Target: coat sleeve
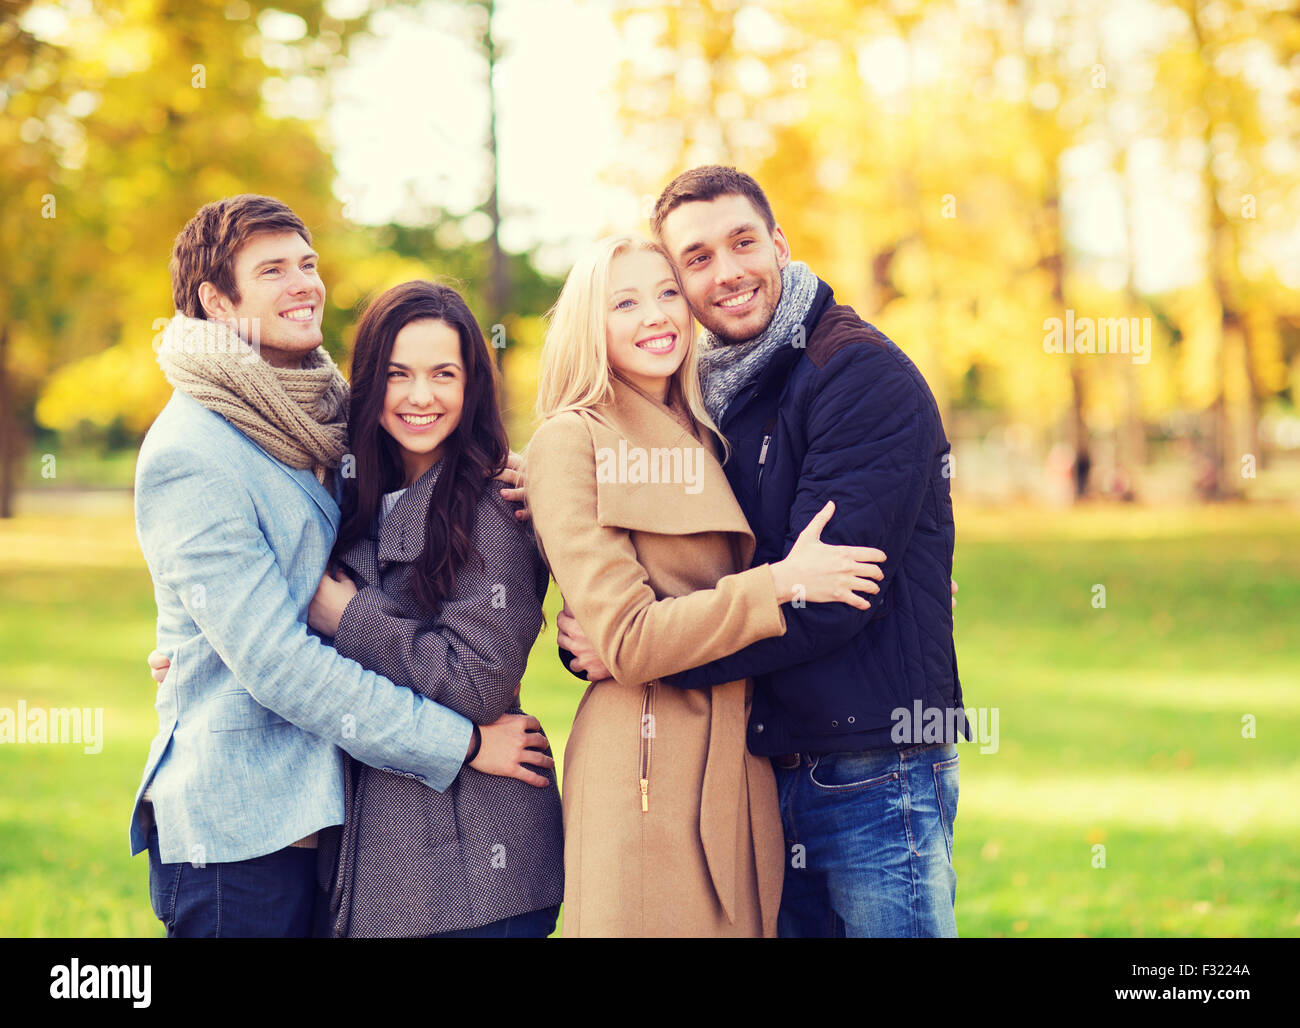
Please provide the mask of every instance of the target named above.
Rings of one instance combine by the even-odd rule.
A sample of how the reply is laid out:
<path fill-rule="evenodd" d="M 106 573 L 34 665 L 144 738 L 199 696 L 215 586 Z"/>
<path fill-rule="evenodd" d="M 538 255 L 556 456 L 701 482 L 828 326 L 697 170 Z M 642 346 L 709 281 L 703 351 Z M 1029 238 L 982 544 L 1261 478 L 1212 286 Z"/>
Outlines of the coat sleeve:
<path fill-rule="evenodd" d="M 216 455 L 174 446 L 152 454 L 137 470 L 137 529 L 142 549 L 157 588 L 173 591 L 200 633 L 253 699 L 294 724 L 342 748 L 365 764 L 408 768 L 424 783 L 442 791 L 454 781 L 463 763 L 472 728 L 467 719 L 359 666 L 309 634 L 275 553 L 261 529 L 252 498 Z"/>
<path fill-rule="evenodd" d="M 864 594 L 872 606 L 863 611 L 844 603 L 819 603 L 786 610 L 788 631 L 782 638 L 760 641 L 728 657 L 670 677 L 669 684 L 684 688 L 703 687 L 738 678 L 769 673 L 803 663 L 840 646 L 862 630 L 882 610 L 911 539 L 933 470 L 938 422 L 925 416 L 925 395 L 908 372 L 886 352 L 864 345 L 846 347 L 822 368 L 806 400 L 807 443 L 781 553 L 787 556 L 799 534 L 829 499 L 835 501 L 835 512 L 820 537 L 827 543 L 876 547 L 886 554 L 879 594 Z"/>
<path fill-rule="evenodd" d="M 531 534 L 522 530 L 502 506 L 486 496 L 478 508 L 471 542 L 484 559 L 481 567 L 474 561 L 459 571 L 455 593 L 440 605 L 435 617 L 413 616 L 416 600 L 412 597 L 389 597 L 380 586 L 365 586 L 347 603 L 333 641 L 339 652 L 444 705 L 479 725 L 491 724 L 511 707 L 542 621 L 541 598 L 537 594 L 539 558 Z"/>
<path fill-rule="evenodd" d="M 627 529 L 598 524 L 596 467 L 593 440 L 580 415 L 567 411 L 548 420 L 536 431 L 528 452 L 528 493 L 536 532 L 560 591 L 600 657 L 618 682 L 637 685 L 724 655 L 755 640 L 781 634 L 786 624 L 766 565 L 721 578 L 716 586 L 683 596 L 657 599 Z"/>

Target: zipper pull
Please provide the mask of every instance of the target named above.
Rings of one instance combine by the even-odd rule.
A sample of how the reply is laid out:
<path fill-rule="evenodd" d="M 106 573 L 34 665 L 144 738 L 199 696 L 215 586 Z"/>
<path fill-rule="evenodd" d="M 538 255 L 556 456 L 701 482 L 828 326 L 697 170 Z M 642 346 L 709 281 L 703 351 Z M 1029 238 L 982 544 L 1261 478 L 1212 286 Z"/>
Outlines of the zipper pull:
<path fill-rule="evenodd" d="M 648 787 L 649 783 L 647 778 L 640 778 L 641 805 L 642 812 L 648 812 Z"/>
<path fill-rule="evenodd" d="M 771 435 L 764 435 L 758 460 L 760 468 L 764 465 L 771 437 Z"/>

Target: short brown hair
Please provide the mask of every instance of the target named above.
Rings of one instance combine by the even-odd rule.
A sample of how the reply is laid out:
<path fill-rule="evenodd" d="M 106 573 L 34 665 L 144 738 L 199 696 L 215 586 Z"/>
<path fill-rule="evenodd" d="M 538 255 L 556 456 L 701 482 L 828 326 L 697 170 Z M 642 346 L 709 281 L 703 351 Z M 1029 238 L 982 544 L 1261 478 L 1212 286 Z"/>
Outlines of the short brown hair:
<path fill-rule="evenodd" d="M 236 304 L 240 302 L 234 271 L 234 258 L 246 241 L 255 233 L 269 231 L 296 231 L 310 246 L 312 237 L 303 222 L 287 205 L 275 198 L 256 194 L 242 194 L 210 203 L 201 208 L 176 237 L 170 264 L 175 307 L 181 313 L 192 318 L 207 319 L 199 295 L 199 287 L 205 281 L 211 282 L 216 289 Z"/>
<path fill-rule="evenodd" d="M 651 225 L 655 238 L 662 244 L 662 225 L 667 215 L 677 207 L 687 202 L 708 201 L 727 195 L 741 195 L 748 199 L 762 218 L 770 234 L 774 230 L 775 220 L 770 204 L 763 190 L 752 177 L 732 167 L 712 165 L 696 167 L 679 175 L 666 187 L 659 197 L 652 216 Z"/>

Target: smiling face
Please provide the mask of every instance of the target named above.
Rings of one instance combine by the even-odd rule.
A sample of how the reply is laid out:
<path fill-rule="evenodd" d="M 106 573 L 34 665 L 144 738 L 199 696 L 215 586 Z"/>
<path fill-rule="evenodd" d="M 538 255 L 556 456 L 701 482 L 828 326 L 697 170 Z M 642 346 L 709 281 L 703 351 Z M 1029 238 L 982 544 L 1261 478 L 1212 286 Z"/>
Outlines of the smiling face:
<path fill-rule="evenodd" d="M 412 485 L 442 457 L 444 445 L 459 423 L 464 400 L 466 377 L 459 336 L 455 328 L 441 320 L 426 318 L 408 322 L 396 334 L 387 368 L 387 388 L 379 424 L 399 445 L 406 474 L 405 485 Z"/>
<path fill-rule="evenodd" d="M 258 348 L 261 357 L 273 366 L 299 368 L 303 356 L 323 343 L 321 327 L 325 290 L 317 269 L 317 255 L 301 235 L 293 231 L 267 232 L 254 233 L 234 256 L 234 275 L 239 303 L 219 292 L 209 281 L 199 287 L 199 297 L 209 318 L 227 323 Z"/>
<path fill-rule="evenodd" d="M 702 325 L 726 343 L 750 340 L 768 328 L 781 296 L 781 270 L 790 262 L 789 248 L 779 224 L 769 233 L 762 217 L 746 197 L 739 195 L 723 195 L 711 200 L 685 202 L 668 212 L 661 229 L 662 241 L 677 266 L 692 312 Z"/>
<path fill-rule="evenodd" d="M 666 398 L 670 379 L 685 358 L 691 330 L 690 312 L 669 264 L 658 252 L 633 248 L 614 257 L 609 266 L 606 323 L 607 354 L 611 367 L 650 395 Z"/>

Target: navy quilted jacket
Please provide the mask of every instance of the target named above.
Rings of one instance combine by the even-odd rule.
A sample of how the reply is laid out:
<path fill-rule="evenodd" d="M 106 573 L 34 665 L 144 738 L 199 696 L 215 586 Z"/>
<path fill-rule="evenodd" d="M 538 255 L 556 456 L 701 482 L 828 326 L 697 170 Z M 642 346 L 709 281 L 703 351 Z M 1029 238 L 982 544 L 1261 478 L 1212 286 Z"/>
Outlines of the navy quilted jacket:
<path fill-rule="evenodd" d="M 881 589 L 865 612 L 841 603 L 784 607 L 788 632 L 667 680 L 680 687 L 702 687 L 752 676 L 756 685 L 747 742 L 756 755 L 840 751 L 956 739 L 954 712 L 963 706 L 954 650 L 950 587 L 954 539 L 947 442 L 934 398 L 919 371 L 898 346 L 844 305 L 836 305 L 830 287 L 822 281 L 804 325 L 806 346 L 779 350 L 755 386 L 732 401 L 720 426 L 733 449 L 724 469 L 756 537 L 755 565 L 784 558 L 800 532 L 829 499 L 837 508 L 821 538 L 829 543 L 875 546 L 886 553 Z"/>

